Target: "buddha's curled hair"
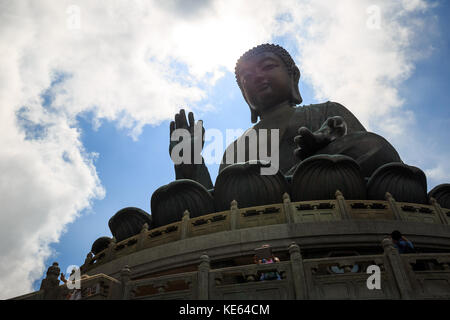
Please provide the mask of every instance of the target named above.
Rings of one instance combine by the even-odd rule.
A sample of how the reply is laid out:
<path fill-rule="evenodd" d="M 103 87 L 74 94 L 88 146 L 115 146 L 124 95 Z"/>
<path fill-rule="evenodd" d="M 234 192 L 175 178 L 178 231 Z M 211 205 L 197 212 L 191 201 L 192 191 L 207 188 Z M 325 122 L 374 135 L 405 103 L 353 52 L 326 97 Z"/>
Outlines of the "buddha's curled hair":
<path fill-rule="evenodd" d="M 236 80 L 240 89 L 242 90 L 239 74 L 240 63 L 245 60 L 258 54 L 265 52 L 271 52 L 279 56 L 286 66 L 289 74 L 297 73 L 299 72 L 294 61 L 289 53 L 282 47 L 278 45 L 272 44 L 261 44 L 249 50 L 242 55 L 238 60 L 235 67 L 235 74 Z"/>

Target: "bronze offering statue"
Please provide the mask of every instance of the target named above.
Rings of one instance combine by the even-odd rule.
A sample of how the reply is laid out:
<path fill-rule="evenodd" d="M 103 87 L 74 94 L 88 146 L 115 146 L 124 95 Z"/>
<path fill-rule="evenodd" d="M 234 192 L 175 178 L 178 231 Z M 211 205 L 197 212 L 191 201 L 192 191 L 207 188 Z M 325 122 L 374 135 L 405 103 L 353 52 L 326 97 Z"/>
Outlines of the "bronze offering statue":
<path fill-rule="evenodd" d="M 43 300 L 64 300 L 68 292 L 68 288 L 65 286 L 60 286 L 60 278 L 63 282 L 65 281 L 64 274 L 60 272 L 59 264 L 55 261 L 48 269 L 46 274 L 46 278 L 43 279 L 41 283 L 40 290 L 43 291 Z"/>

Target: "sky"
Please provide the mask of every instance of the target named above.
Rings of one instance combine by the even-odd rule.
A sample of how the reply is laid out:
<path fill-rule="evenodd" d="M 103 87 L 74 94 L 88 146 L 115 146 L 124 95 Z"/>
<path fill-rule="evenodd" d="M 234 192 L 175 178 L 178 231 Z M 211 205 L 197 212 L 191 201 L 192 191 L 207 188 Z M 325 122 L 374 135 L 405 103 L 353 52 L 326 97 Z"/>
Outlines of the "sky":
<path fill-rule="evenodd" d="M 69 265 L 82 265 L 94 241 L 101 236 L 111 236 L 107 221 L 123 207 L 138 207 L 150 213 L 150 197 L 156 189 L 174 180 L 175 176 L 169 153 L 169 123 L 181 107 L 194 112 L 196 120 L 202 119 L 206 130 L 248 129 L 251 125 L 250 112 L 235 81 L 234 68 L 236 61 L 245 51 L 261 43 L 278 43 L 290 52 L 301 71 L 300 88 L 304 105 L 332 101 L 341 103 L 354 113 L 367 129 L 388 139 L 397 150 L 405 163 L 422 169 L 427 177 L 428 190 L 439 184 L 450 182 L 450 121 L 449 2 L 442 0 L 353 0 L 331 1 L 320 0 L 250 1 L 219 0 L 183 1 L 102 1 L 0 0 L 0 232 L 0 298 L 5 299 L 37 290 L 48 266 L 56 260 L 64 273 Z M 219 165 L 212 163 L 207 165 L 214 183 Z"/>

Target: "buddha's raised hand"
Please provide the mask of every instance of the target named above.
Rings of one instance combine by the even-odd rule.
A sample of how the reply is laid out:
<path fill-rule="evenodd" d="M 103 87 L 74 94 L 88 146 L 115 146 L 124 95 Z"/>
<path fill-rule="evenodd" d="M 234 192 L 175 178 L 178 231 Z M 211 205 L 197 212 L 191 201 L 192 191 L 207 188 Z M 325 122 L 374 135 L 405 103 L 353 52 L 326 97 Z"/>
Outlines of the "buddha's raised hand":
<path fill-rule="evenodd" d="M 200 154 L 203 148 L 204 144 L 205 128 L 204 130 L 202 120 L 195 122 L 194 116 L 192 112 L 189 112 L 187 119 L 186 117 L 185 110 L 181 108 L 180 112 L 175 115 L 175 120 L 170 123 L 170 136 L 169 153 L 172 159 L 177 166 L 181 166 L 188 176 L 190 171 L 193 170 L 193 165 L 197 164 L 201 164 L 203 160 Z M 175 146 L 180 143 L 183 143 L 184 148 L 174 151 Z M 188 159 L 182 157 L 185 151 L 189 151 L 190 155 Z M 177 157 L 180 157 L 184 160 L 181 162 L 176 160 Z M 180 141 L 187 138 L 190 141 Z M 178 131 L 180 129 L 184 129 L 184 132 Z M 187 131 L 190 134 L 186 134 L 186 129 Z M 186 148 L 190 148 L 190 150 L 186 150 Z"/>

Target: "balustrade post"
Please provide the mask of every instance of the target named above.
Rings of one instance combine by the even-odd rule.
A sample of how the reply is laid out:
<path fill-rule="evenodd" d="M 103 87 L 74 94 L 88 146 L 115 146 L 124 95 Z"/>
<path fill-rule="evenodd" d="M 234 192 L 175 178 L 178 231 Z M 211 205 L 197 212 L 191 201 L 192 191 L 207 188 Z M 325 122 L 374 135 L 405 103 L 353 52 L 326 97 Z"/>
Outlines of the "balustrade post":
<path fill-rule="evenodd" d="M 189 222 L 190 218 L 190 214 L 188 210 L 184 211 L 181 223 L 181 239 L 186 239 L 188 235 Z"/>
<path fill-rule="evenodd" d="M 413 291 L 410 279 L 408 275 L 409 271 L 398 251 L 394 246 L 392 240 L 388 238 L 382 239 L 382 244 L 384 252 L 384 262 L 386 271 L 390 272 L 393 277 L 397 287 L 400 294 L 400 298 L 408 300 L 413 298 Z"/>
<path fill-rule="evenodd" d="M 403 216 L 399 209 L 393 196 L 388 192 L 386 192 L 385 197 L 388 202 L 392 212 L 393 212 L 394 215 L 396 220 L 405 220 L 403 217 Z"/>
<path fill-rule="evenodd" d="M 434 208 L 437 213 L 442 224 L 448 225 L 448 221 L 444 212 L 442 209 L 442 208 L 435 198 L 431 197 L 430 200 L 431 206 L 432 204 Z"/>
<path fill-rule="evenodd" d="M 145 223 L 142 227 L 142 228 L 139 235 L 136 250 L 137 251 L 144 249 L 144 246 L 146 238 L 148 235 L 148 229 L 149 227 L 147 223 Z"/>
<path fill-rule="evenodd" d="M 351 217 L 349 211 L 348 206 L 342 193 L 340 190 L 336 190 L 335 196 L 336 196 L 338 206 L 338 210 L 340 213 L 341 217 L 343 220 L 347 220 L 351 219 Z"/>
<path fill-rule="evenodd" d="M 238 228 L 238 223 L 239 213 L 238 204 L 236 200 L 233 200 L 231 203 L 230 214 L 230 218 L 231 230 L 234 230 Z"/>
<path fill-rule="evenodd" d="M 116 240 L 114 236 L 112 240 L 109 244 L 105 255 L 105 262 L 114 260 L 115 256 L 115 254 Z"/>
<path fill-rule="evenodd" d="M 294 219 L 294 217 L 292 212 L 292 208 L 291 201 L 290 197 L 288 193 L 284 193 L 283 196 L 283 203 L 286 220 L 287 223 L 290 224 L 295 222 Z"/>
<path fill-rule="evenodd" d="M 289 247 L 290 260 L 291 264 L 292 274 L 296 299 L 299 300 L 307 299 L 308 297 L 305 275 L 303 263 L 303 259 L 301 255 L 300 248 L 296 243 L 292 243 Z"/>
<path fill-rule="evenodd" d="M 130 266 L 126 266 L 121 270 L 120 275 L 120 279 L 122 291 L 122 299 L 125 300 L 129 300 L 131 296 L 131 289 L 129 285 L 129 284 L 131 277 L 131 271 L 129 267 Z"/>
<path fill-rule="evenodd" d="M 90 269 L 91 265 L 92 260 L 93 262 L 94 254 L 91 252 L 90 251 L 87 255 L 83 265 L 80 268 L 81 273 L 85 273 L 86 271 Z"/>
<path fill-rule="evenodd" d="M 198 299 L 201 300 L 208 300 L 209 296 L 209 278 L 210 264 L 210 260 L 209 256 L 205 253 L 200 257 L 201 263 L 199 264 L 198 271 Z"/>

